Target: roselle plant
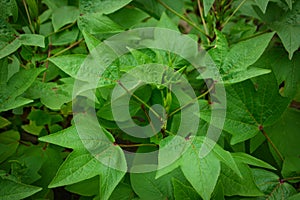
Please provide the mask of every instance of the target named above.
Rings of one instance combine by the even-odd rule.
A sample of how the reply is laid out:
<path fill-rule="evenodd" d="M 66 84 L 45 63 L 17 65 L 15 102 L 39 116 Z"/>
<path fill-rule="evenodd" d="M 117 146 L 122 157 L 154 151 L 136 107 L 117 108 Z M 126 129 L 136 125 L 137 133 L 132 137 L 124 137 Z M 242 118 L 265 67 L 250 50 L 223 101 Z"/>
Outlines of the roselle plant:
<path fill-rule="evenodd" d="M 203 200 L 216 199 L 299 199 L 300 167 L 299 125 L 300 113 L 300 53 L 300 1 L 293 0 L 94 0 L 2 0 L 0 8 L 0 153 L 0 199 L 148 199 Z"/>

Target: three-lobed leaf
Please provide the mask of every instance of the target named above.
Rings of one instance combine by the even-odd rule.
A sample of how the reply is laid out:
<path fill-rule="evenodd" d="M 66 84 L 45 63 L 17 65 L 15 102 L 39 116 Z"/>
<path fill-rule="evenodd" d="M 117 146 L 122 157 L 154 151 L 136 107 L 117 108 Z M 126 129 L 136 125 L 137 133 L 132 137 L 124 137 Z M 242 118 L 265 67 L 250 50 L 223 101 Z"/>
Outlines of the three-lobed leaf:
<path fill-rule="evenodd" d="M 208 52 L 217 68 L 219 69 L 219 72 L 225 84 L 230 84 L 234 83 L 241 82 L 250 78 L 266 74 L 271 72 L 267 69 L 257 68 L 252 69 L 248 67 L 257 61 L 263 53 L 267 47 L 274 34 L 275 33 L 267 33 L 238 43 L 229 48 L 226 39 L 222 33 L 216 30 L 217 37 L 214 48 L 210 49 Z"/>

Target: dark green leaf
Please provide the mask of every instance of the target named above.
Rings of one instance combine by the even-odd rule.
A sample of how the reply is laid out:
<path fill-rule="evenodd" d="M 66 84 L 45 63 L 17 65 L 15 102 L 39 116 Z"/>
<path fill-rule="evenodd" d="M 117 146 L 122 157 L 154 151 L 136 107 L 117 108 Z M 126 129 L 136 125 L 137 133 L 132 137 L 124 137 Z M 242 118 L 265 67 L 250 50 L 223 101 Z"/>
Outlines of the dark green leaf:
<path fill-rule="evenodd" d="M 174 194 L 175 200 L 183 200 L 181 199 L 190 200 L 196 200 L 200 199 L 200 197 L 196 191 L 191 187 L 187 186 L 186 185 L 182 183 L 178 180 L 174 178 L 172 180 L 174 190 Z"/>
<path fill-rule="evenodd" d="M 232 134 L 231 144 L 235 144 L 246 140 L 255 136 L 261 128 L 267 127 L 273 125 L 280 117 L 287 108 L 290 101 L 290 99 L 282 97 L 279 93 L 277 87 L 277 83 L 273 74 L 265 75 L 257 78 L 252 81 L 248 80 L 241 83 L 226 87 L 227 107 L 226 113 L 227 113 L 224 126 L 224 130 Z M 200 116 L 207 121 L 210 121 L 210 116 L 203 111 Z"/>
<path fill-rule="evenodd" d="M 280 199 L 287 199 L 287 197 L 291 196 L 296 193 L 296 191 L 294 187 L 289 184 L 285 182 L 281 182 L 280 177 L 275 174 L 271 172 L 265 170 L 259 169 L 252 169 L 253 175 L 254 175 L 254 179 L 257 185 L 260 189 L 260 190 L 264 192 L 267 199 L 275 200 Z"/>
<path fill-rule="evenodd" d="M 41 190 L 43 188 L 38 187 L 15 182 L 11 180 L 5 179 L 4 179 L 0 177 L 0 194 L 1 199 L 10 200 L 22 199 L 28 197 Z"/>
<path fill-rule="evenodd" d="M 5 131 L 7 132 L 0 133 L 0 151 L 1 149 L 0 158 L 0 163 L 1 163 L 16 152 L 17 147 L 19 146 L 20 134 L 16 131 L 11 130 L 9 131 Z"/>
<path fill-rule="evenodd" d="M 237 162 L 238 167 L 242 175 L 242 177 L 240 177 L 234 174 L 232 170 L 226 166 L 222 165 L 222 169 L 220 177 L 220 180 L 224 188 L 224 194 L 227 196 L 232 196 L 236 195 L 245 196 L 260 196 L 264 194 L 259 190 L 255 184 L 251 171 L 250 167 L 245 164 Z"/>
<path fill-rule="evenodd" d="M 9 125 L 10 124 L 12 123 L 5 118 L 0 116 L 0 128 L 2 128 Z"/>
<path fill-rule="evenodd" d="M 266 128 L 266 132 L 269 136 L 271 140 L 277 148 L 282 155 L 284 157 L 295 156 L 299 156 L 299 152 L 300 150 L 298 137 L 300 125 L 300 112 L 297 110 L 289 108 L 286 111 L 282 116 L 277 122 L 277 123 L 272 126 L 268 128 Z M 271 151 L 275 158 L 277 158 L 277 157 L 276 153 Z M 274 148 L 270 145 L 270 150 Z"/>

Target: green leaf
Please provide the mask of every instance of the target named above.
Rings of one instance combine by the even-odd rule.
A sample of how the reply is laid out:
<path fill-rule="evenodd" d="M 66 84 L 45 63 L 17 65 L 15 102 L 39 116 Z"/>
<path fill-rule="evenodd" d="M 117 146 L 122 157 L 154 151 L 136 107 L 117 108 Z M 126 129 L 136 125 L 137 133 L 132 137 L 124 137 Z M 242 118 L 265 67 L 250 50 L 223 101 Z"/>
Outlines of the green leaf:
<path fill-rule="evenodd" d="M 29 122 L 31 123 L 24 125 L 21 126 L 24 131 L 25 129 L 25 131 L 34 135 L 38 136 L 42 130 L 43 130 L 44 126 L 37 126 L 35 122 L 31 121 Z"/>
<path fill-rule="evenodd" d="M 291 10 L 284 10 L 274 3 L 270 4 L 269 5 L 267 9 L 265 14 L 262 13 L 258 11 L 256 11 L 259 15 L 262 20 L 265 21 L 272 30 L 275 31 L 280 38 L 283 44 L 283 45 L 288 52 L 289 54 L 289 59 L 292 59 L 294 53 L 300 46 L 300 28 L 298 24 L 300 17 L 299 9 L 300 7 L 300 2 L 296 1 L 294 4 L 293 9 Z M 291 9 L 292 5 L 290 1 L 286 0 L 290 2 L 288 4 L 290 8 Z M 274 13 L 278 13 L 275 16 Z"/>
<path fill-rule="evenodd" d="M 168 199 L 173 199 L 173 197 L 172 178 L 175 177 L 180 180 L 182 180 L 183 176 L 181 171 L 177 169 L 161 177 L 156 179 L 155 176 L 155 171 L 144 173 L 131 173 L 130 175 L 130 179 L 132 187 L 134 191 L 141 199 L 150 200 L 155 199 L 159 200 Z M 135 165 L 134 171 L 138 171 L 140 167 L 143 170 L 147 167 L 151 168 L 151 166 L 147 165 Z"/>
<path fill-rule="evenodd" d="M 226 113 L 226 117 L 224 127 L 219 127 L 232 134 L 231 144 L 235 144 L 246 140 L 253 137 L 259 132 L 261 128 L 267 127 L 273 125 L 280 117 L 287 108 L 290 101 L 290 99 L 282 97 L 277 90 L 277 83 L 273 74 L 265 75 L 252 80 L 253 82 L 249 80 L 226 87 L 227 108 Z M 210 111 L 203 110 L 200 117 L 214 125 L 214 121 L 210 122 Z"/>
<path fill-rule="evenodd" d="M 93 196 L 98 194 L 99 192 L 99 178 L 100 177 L 96 176 L 95 177 L 88 179 L 82 181 L 71 185 L 68 185 L 64 188 L 67 190 L 73 193 L 75 193 L 84 196 Z"/>
<path fill-rule="evenodd" d="M 23 199 L 32 195 L 40 191 L 42 188 L 34 186 L 24 184 L 15 182 L 11 180 L 5 179 L 1 177 L 0 178 L 0 189 L 1 199 L 9 200 L 22 199 Z"/>
<path fill-rule="evenodd" d="M 68 24 L 73 23 L 76 21 L 79 16 L 79 10 L 77 7 L 71 6 L 63 6 L 54 10 L 52 14 L 52 23 L 55 31 L 59 30 L 60 28 Z"/>
<path fill-rule="evenodd" d="M 269 2 L 269 0 L 255 0 L 256 3 L 262 11 L 264 13 L 265 13 L 267 6 Z"/>
<path fill-rule="evenodd" d="M 101 198 L 108 199 L 113 190 L 125 174 L 126 168 L 126 162 L 124 154 L 119 146 L 114 145 L 113 141 L 110 141 L 107 135 L 111 133 L 105 133 L 101 134 L 101 128 L 97 122 L 93 122 L 87 114 L 75 115 L 75 120 L 77 124 L 77 127 L 66 129 L 58 133 L 45 136 L 39 139 L 42 141 L 48 142 L 74 149 L 74 150 L 60 168 L 56 176 L 48 187 L 56 187 L 64 185 L 71 184 L 99 175 L 100 177 L 100 185 L 99 194 Z M 77 132 L 76 128 L 81 132 L 80 137 Z M 113 168 L 121 170 L 119 171 Z M 88 152 L 85 148 L 89 150 Z"/>
<path fill-rule="evenodd" d="M 157 25 L 157 27 L 166 28 L 172 30 L 178 31 L 178 28 L 174 23 L 168 16 L 165 12 L 164 12 L 161 17 Z"/>
<path fill-rule="evenodd" d="M 215 0 L 203 0 L 204 12 L 204 14 L 206 17 L 213 4 Z"/>
<path fill-rule="evenodd" d="M 84 30 L 83 29 L 82 33 L 84 37 L 86 44 L 90 52 L 98 45 L 100 44 L 100 41 L 92 35 Z"/>
<path fill-rule="evenodd" d="M 298 200 L 300 197 L 300 193 L 299 193 L 297 194 L 296 194 L 287 198 L 287 200 Z"/>
<path fill-rule="evenodd" d="M 50 58 L 49 60 L 63 71 L 70 76 L 75 79 L 78 79 L 77 73 L 78 73 L 81 66 L 86 58 L 86 55 L 74 54 L 69 54 L 71 55 L 57 56 L 59 57 Z"/>
<path fill-rule="evenodd" d="M 19 132 L 13 130 L 9 130 L 2 133 L 0 133 L 0 163 L 1 163 L 16 152 L 17 148 L 19 145 L 20 136 Z"/>
<path fill-rule="evenodd" d="M 285 0 L 288 5 L 290 10 L 292 10 L 293 1 L 291 0 Z"/>
<path fill-rule="evenodd" d="M 79 29 L 77 28 L 73 28 L 72 30 L 68 30 L 54 34 L 53 36 L 52 34 L 51 41 L 53 46 L 66 45 L 75 42 L 77 40 L 79 33 Z"/>
<path fill-rule="evenodd" d="M 39 81 L 35 81 L 35 83 L 30 87 L 26 93 L 26 97 L 31 99 L 35 99 L 40 98 L 41 102 L 42 103 L 47 107 L 53 110 L 59 110 L 64 103 L 68 103 L 72 100 L 73 84 L 74 83 L 67 83 L 58 85 L 57 83 L 52 82 L 46 83 Z"/>
<path fill-rule="evenodd" d="M 281 173 L 284 178 L 297 177 L 299 177 L 300 173 L 300 158 L 296 156 L 289 156 L 291 157 L 287 157 L 284 159 Z M 296 182 L 298 182 L 298 180 L 294 180 Z M 292 183 L 294 181 L 292 180 L 291 180 Z"/>
<path fill-rule="evenodd" d="M 148 14 L 139 9 L 135 7 L 126 7 L 126 6 L 116 12 L 110 14 L 109 17 L 114 21 L 123 27 L 127 29 L 132 28 L 136 26 L 149 16 Z"/>
<path fill-rule="evenodd" d="M 61 152 L 57 151 L 58 150 L 49 146 L 45 149 L 44 147 L 40 147 L 37 152 L 38 154 L 37 158 L 39 159 L 43 158 L 43 162 L 41 167 L 38 171 L 38 174 L 42 177 L 34 183 L 37 186 L 43 187 L 43 190 L 32 197 L 33 198 L 42 198 L 46 195 L 52 190 L 48 188 L 49 184 L 54 177 L 56 173 L 63 161 L 63 159 L 61 155 Z M 35 164 L 36 166 L 36 161 Z"/>
<path fill-rule="evenodd" d="M 158 155 L 158 169 L 156 174 L 156 178 L 158 178 L 172 171 L 180 165 L 180 157 L 185 151 L 187 147 L 187 143 L 183 137 L 179 136 L 169 136 L 160 141 L 159 146 L 160 147 Z"/>
<path fill-rule="evenodd" d="M 34 46 L 45 47 L 44 38 L 44 36 L 35 34 L 24 34 L 17 36 L 14 40 L 2 48 L 0 50 L 0 59 L 1 59 L 6 56 L 7 56 L 14 52 L 22 45 Z"/>
<path fill-rule="evenodd" d="M 71 126 L 71 127 L 65 129 L 59 132 L 45 136 L 39 138 L 39 141 L 51 143 L 64 147 L 75 149 L 79 149 L 84 148 L 82 141 L 78 134 L 77 130 L 75 126 Z"/>
<path fill-rule="evenodd" d="M 31 184 L 40 179 L 41 177 L 39 173 L 38 173 L 42 166 L 45 160 L 45 156 L 41 156 L 44 154 L 42 147 L 41 147 L 34 145 L 29 146 L 25 147 L 21 145 L 20 144 L 17 153 L 21 154 L 20 153 L 21 150 L 22 154 L 16 158 L 15 157 L 15 161 L 12 162 L 11 168 L 12 174 L 18 177 L 18 178 L 22 183 Z"/>
<path fill-rule="evenodd" d="M 279 176 L 271 172 L 265 170 L 259 169 L 252 169 L 252 172 L 254 176 L 255 181 L 257 185 L 260 189 L 262 191 L 265 193 L 265 197 L 268 199 L 276 200 L 277 199 L 286 199 L 290 196 L 296 193 L 296 189 L 291 185 L 285 182 L 282 183 Z"/>
<path fill-rule="evenodd" d="M 118 33 L 122 31 L 124 29 L 119 25 L 117 24 L 108 17 L 99 13 L 93 13 L 89 14 L 85 14 L 85 15 L 79 17 L 78 22 L 78 26 L 81 31 L 85 31 L 91 34 L 95 34 L 114 33 Z"/>
<path fill-rule="evenodd" d="M 140 102 L 136 100 L 131 100 L 128 103 L 127 98 L 131 99 L 130 98 L 132 94 L 126 93 L 123 94 L 120 94 L 120 97 L 117 98 L 110 101 L 102 107 L 97 111 L 97 115 L 102 118 L 105 119 L 113 121 L 125 121 L 130 120 L 126 114 L 123 113 L 129 112 L 127 111 L 129 105 L 129 110 L 130 116 L 135 116 L 137 112 L 141 109 L 141 102 Z M 145 102 L 148 102 L 151 96 L 151 86 L 147 85 L 139 87 L 137 90 L 134 94 L 138 97 Z M 118 114 L 114 115 L 112 111 L 112 106 L 114 106 L 114 109 L 118 110 Z"/>
<path fill-rule="evenodd" d="M 227 196 L 232 196 L 236 195 L 243 196 L 260 196 L 264 194 L 257 188 L 257 187 L 254 181 L 251 171 L 250 167 L 248 165 L 238 162 L 237 163 L 238 167 L 242 175 L 242 177 L 240 177 L 235 174 L 234 174 L 232 170 L 226 166 L 222 165 L 222 168 L 220 178 L 221 184 L 223 185 L 224 189 L 224 194 Z"/>
<path fill-rule="evenodd" d="M 28 116 L 27 118 L 30 120 L 35 121 L 36 123 L 36 125 L 40 126 L 42 125 L 51 124 L 51 116 L 48 112 L 41 110 L 32 110 Z"/>
<path fill-rule="evenodd" d="M 185 185 L 175 178 L 173 178 L 172 181 L 173 186 L 174 190 L 174 194 L 175 200 L 183 200 L 181 199 L 190 200 L 196 200 L 200 199 L 200 197 L 196 191 L 191 187 Z"/>
<path fill-rule="evenodd" d="M 277 49 L 274 51 L 270 52 L 269 57 L 268 57 L 271 62 L 270 64 L 275 75 L 279 83 L 280 83 L 284 82 L 284 86 L 283 95 L 288 97 L 293 99 L 298 90 L 299 92 L 300 84 L 300 67 L 299 69 L 298 64 L 300 61 L 300 55 L 297 51 L 294 55 L 292 60 L 287 59 L 286 52 L 285 52 L 281 49 Z M 272 52 L 275 57 L 271 57 Z"/>
<path fill-rule="evenodd" d="M 21 70 L 12 76 L 9 80 L 6 85 L 0 85 L 0 112 L 19 107 L 31 102 L 33 101 L 31 100 L 20 97 L 31 85 L 39 74 L 46 69 L 40 68 L 35 68 L 37 69 Z"/>
<path fill-rule="evenodd" d="M 120 183 L 115 189 L 109 199 L 110 200 L 125 200 L 132 199 L 134 195 L 134 193 L 130 185 L 124 183 Z"/>
<path fill-rule="evenodd" d="M 275 168 L 269 164 L 248 154 L 241 152 L 236 152 L 238 153 L 233 153 L 231 154 L 233 157 L 235 161 L 251 165 L 259 167 L 261 167 L 269 169 L 276 170 L 276 168 Z"/>
<path fill-rule="evenodd" d="M 119 171 L 112 168 L 101 163 L 98 159 L 91 155 L 89 151 L 83 150 L 74 150 L 68 157 L 65 162 L 61 166 L 58 172 L 48 187 L 59 187 L 57 186 L 67 185 L 75 183 L 94 177 L 99 174 L 100 178 L 99 193 L 101 199 L 108 199 L 114 189 L 121 180 L 125 173 L 126 172 Z"/>
<path fill-rule="evenodd" d="M 6 19 L 10 16 L 13 16 L 14 21 L 16 21 L 18 17 L 18 6 L 15 0 L 1 0 L 0 3 L 0 18 L 5 19 Z"/>
<path fill-rule="evenodd" d="M 94 0 L 80 0 L 79 2 L 79 6 L 81 13 L 98 13 L 109 14 L 114 12 L 118 10 L 126 5 L 132 1 L 133 0 L 104 0 L 100 1 Z"/>
<path fill-rule="evenodd" d="M 214 189 L 216 185 L 220 172 L 221 167 L 220 162 L 211 152 L 203 158 L 200 158 L 200 150 L 203 144 L 200 138 L 195 137 L 192 141 L 191 145 L 183 155 L 182 154 L 181 168 L 185 176 L 189 181 L 193 187 L 204 200 L 209 200 Z M 194 175 L 197 174 L 197 176 Z"/>
<path fill-rule="evenodd" d="M 235 83 L 243 81 L 248 79 L 254 77 L 269 73 L 271 70 L 254 68 L 249 68 L 249 66 L 256 62 L 263 53 L 267 47 L 274 34 L 275 33 L 267 33 L 238 43 L 234 45 L 229 49 L 226 39 L 221 32 L 216 31 L 217 37 L 215 47 L 208 51 L 209 54 L 212 58 L 216 65 L 219 69 L 223 80 L 225 84 Z"/>
<path fill-rule="evenodd" d="M 289 108 L 273 126 L 266 128 L 266 132 L 272 141 L 284 158 L 286 157 L 293 156 L 299 156 L 298 152 L 300 151 L 299 142 L 300 141 L 294 138 L 298 138 L 299 131 L 300 127 L 300 112 L 297 110 Z M 272 151 L 271 152 L 274 156 L 272 157 L 277 158 L 277 155 Z M 274 148 L 270 145 L 269 144 L 270 150 Z"/>
<path fill-rule="evenodd" d="M 50 188 L 76 183 L 93 177 L 99 174 L 100 173 L 100 169 L 104 166 L 87 151 L 85 150 L 74 150 L 67 158 L 65 162 L 60 166 L 59 170 L 56 175 L 52 181 L 49 185 Z"/>
<path fill-rule="evenodd" d="M 0 117 L 0 128 L 5 128 L 3 127 L 7 126 L 11 124 L 11 122 L 5 118 L 1 116 Z"/>

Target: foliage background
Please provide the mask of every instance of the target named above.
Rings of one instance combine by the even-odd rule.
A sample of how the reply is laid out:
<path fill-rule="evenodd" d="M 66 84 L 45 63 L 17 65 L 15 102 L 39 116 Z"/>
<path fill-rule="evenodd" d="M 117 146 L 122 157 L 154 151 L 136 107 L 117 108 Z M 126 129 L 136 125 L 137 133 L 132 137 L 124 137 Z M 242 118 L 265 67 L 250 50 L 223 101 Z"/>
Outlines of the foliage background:
<path fill-rule="evenodd" d="M 0 148 L 0 199 L 202 199 L 299 199 L 300 163 L 299 145 L 300 59 L 299 49 L 300 41 L 300 1 L 296 0 L 117 0 L 72 0 L 0 0 L 0 7 Z M 213 151 L 206 158 L 200 159 L 191 148 L 175 163 L 165 170 L 139 174 L 124 173 L 104 167 L 83 148 L 72 121 L 72 91 L 77 69 L 92 49 L 107 38 L 118 33 L 140 27 L 160 27 L 179 31 L 198 41 L 199 45 L 207 51 L 216 64 L 224 81 L 227 94 L 227 113 L 222 135 Z M 193 143 L 195 150 L 206 144 L 202 141 L 209 124 L 217 126 L 210 118 L 212 104 L 216 103 L 207 92 L 211 89 L 205 85 L 198 75 L 185 60 L 173 54 L 165 52 L 146 49 L 138 51 L 134 51 L 115 62 L 104 76 L 107 80 L 97 91 L 97 113 L 101 125 L 119 148 L 128 148 L 137 152 L 151 151 L 169 143 L 173 137 L 171 133 L 176 133 L 179 116 L 175 114 L 168 118 L 168 126 L 158 134 L 157 138 L 139 139 L 128 137 L 118 129 L 114 120 L 123 120 L 121 114 L 119 119 L 112 118 L 110 106 L 110 93 L 115 83 L 126 70 L 142 64 L 153 63 L 165 64 L 187 77 L 199 97 L 201 112 L 200 128 Z M 176 100 L 168 91 L 155 86 L 146 86 L 134 94 L 148 104 L 160 103 L 167 108 L 170 114 L 178 108 Z M 140 125 L 147 124 L 146 110 L 136 100 L 132 100 L 131 111 Z M 160 154 L 159 159 L 163 159 L 169 155 Z M 83 105 L 88 107 L 88 102 L 83 100 Z M 190 114 L 199 117 L 197 113 Z"/>

